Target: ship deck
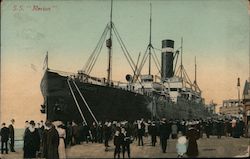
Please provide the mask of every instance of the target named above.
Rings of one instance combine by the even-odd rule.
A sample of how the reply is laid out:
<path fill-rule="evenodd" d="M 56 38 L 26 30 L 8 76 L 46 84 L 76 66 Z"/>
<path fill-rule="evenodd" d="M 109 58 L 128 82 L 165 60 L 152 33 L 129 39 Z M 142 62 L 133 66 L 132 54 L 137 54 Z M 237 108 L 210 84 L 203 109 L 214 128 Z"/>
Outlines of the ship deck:
<path fill-rule="evenodd" d="M 247 149 L 249 146 L 249 138 L 239 138 L 223 137 L 219 139 L 215 136 L 213 136 L 208 139 L 204 137 L 198 140 L 199 157 L 206 158 L 223 157 L 247 157 Z M 150 146 L 150 137 L 144 138 L 145 144 L 144 146 L 138 146 L 136 141 L 131 144 L 131 158 L 176 158 L 177 156 L 175 145 L 177 140 L 171 139 L 168 140 L 167 153 L 162 153 L 160 148 L 159 139 L 157 139 L 157 143 L 155 147 Z M 114 149 L 113 142 L 110 141 L 109 144 L 111 146 L 108 151 L 104 151 L 104 145 L 96 143 L 83 143 L 80 145 L 73 146 L 66 149 L 67 158 L 113 158 Z M 0 158 L 5 159 L 18 158 L 22 158 L 23 153 L 22 148 L 17 148 L 16 152 L 7 154 L 7 155 L 3 154 Z M 127 158 L 127 156 L 124 157 Z"/>

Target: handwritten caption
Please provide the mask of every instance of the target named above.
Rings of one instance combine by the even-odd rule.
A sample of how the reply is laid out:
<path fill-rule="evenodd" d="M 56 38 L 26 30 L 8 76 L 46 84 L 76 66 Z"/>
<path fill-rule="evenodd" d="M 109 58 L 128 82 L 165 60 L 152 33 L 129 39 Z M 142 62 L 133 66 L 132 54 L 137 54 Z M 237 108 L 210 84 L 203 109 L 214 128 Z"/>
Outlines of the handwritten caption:
<path fill-rule="evenodd" d="M 49 12 L 55 9 L 57 7 L 53 5 L 52 6 L 48 6 L 36 5 L 18 5 L 14 4 L 12 9 L 14 12 L 18 12 L 29 11 L 27 10 L 34 12 Z"/>

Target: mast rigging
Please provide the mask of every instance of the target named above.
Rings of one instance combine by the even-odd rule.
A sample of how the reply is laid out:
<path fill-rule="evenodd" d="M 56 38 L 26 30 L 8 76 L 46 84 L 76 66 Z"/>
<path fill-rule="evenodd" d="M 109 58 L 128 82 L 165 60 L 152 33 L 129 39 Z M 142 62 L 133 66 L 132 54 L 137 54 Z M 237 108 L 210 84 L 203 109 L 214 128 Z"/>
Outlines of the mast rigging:
<path fill-rule="evenodd" d="M 148 68 L 148 75 L 151 75 L 152 62 L 151 62 L 153 57 L 153 60 L 155 64 L 157 69 L 158 69 L 158 73 L 162 72 L 160 70 L 160 64 L 158 59 L 155 53 L 154 46 L 153 48 L 152 41 L 152 5 L 150 2 L 150 30 L 149 39 L 149 43 L 144 54 L 139 66 L 137 70 L 136 69 L 137 73 L 133 78 L 133 82 L 136 82 L 141 74 L 142 69 L 145 64 L 148 58 L 149 65 Z M 153 55 L 152 53 L 153 50 Z"/>
<path fill-rule="evenodd" d="M 106 46 L 108 47 L 108 65 L 107 74 L 108 72 L 107 79 L 107 84 L 110 85 L 110 82 L 112 78 L 112 25 L 113 27 L 112 22 L 112 16 L 113 4 L 113 0 L 111 0 L 111 7 L 110 18 L 109 31 L 110 35 L 109 33 L 109 38 L 106 42 Z"/>
<path fill-rule="evenodd" d="M 112 78 L 112 48 L 113 32 L 120 46 L 122 51 L 132 70 L 135 75 L 136 73 L 136 66 L 130 54 L 125 46 L 125 45 L 114 24 L 112 20 L 113 8 L 113 0 L 111 0 L 111 5 L 110 20 L 106 26 L 104 30 L 100 39 L 99 40 L 97 45 L 89 58 L 86 63 L 83 69 L 83 72 L 87 75 L 89 75 L 91 72 L 97 60 L 102 49 L 105 38 L 109 35 L 108 39 L 106 41 L 106 46 L 108 49 L 108 62 L 107 75 L 107 79 L 106 84 L 109 85 L 111 84 Z"/>

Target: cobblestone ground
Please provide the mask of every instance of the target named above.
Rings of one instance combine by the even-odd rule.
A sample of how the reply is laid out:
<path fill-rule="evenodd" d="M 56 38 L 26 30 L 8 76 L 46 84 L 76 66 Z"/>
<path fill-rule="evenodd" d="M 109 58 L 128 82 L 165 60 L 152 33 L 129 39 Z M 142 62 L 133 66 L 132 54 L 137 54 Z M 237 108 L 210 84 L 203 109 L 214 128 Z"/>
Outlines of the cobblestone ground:
<path fill-rule="evenodd" d="M 250 142 L 250 138 L 239 138 L 223 137 L 220 139 L 218 139 L 214 136 L 208 139 L 204 138 L 198 140 L 199 157 L 207 158 L 211 158 L 240 157 L 247 157 L 249 153 L 248 150 Z M 167 153 L 162 153 L 160 148 L 159 139 L 157 139 L 157 143 L 155 147 L 150 146 L 150 138 L 144 138 L 144 146 L 137 146 L 137 141 L 131 144 L 131 158 L 173 158 L 177 157 L 176 149 L 175 148 L 176 140 L 170 139 L 168 140 Z M 114 147 L 112 140 L 109 143 L 110 146 L 109 151 L 104 151 L 104 145 L 95 143 L 83 143 L 80 145 L 73 146 L 66 149 L 67 158 L 113 158 Z M 22 149 L 18 148 L 16 152 L 5 155 L 0 156 L 3 159 L 18 158 L 22 158 L 23 153 Z"/>

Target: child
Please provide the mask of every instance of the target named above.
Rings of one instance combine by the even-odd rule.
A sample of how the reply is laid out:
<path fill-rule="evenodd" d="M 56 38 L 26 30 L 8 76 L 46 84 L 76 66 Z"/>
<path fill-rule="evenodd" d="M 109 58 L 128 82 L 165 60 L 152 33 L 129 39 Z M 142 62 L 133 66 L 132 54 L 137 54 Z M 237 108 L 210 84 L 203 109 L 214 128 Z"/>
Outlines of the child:
<path fill-rule="evenodd" d="M 183 155 L 186 153 L 187 149 L 187 144 L 186 146 L 187 141 L 186 137 L 181 135 L 178 139 L 177 142 L 176 147 L 178 156 L 176 157 L 179 158 L 183 158 Z"/>

